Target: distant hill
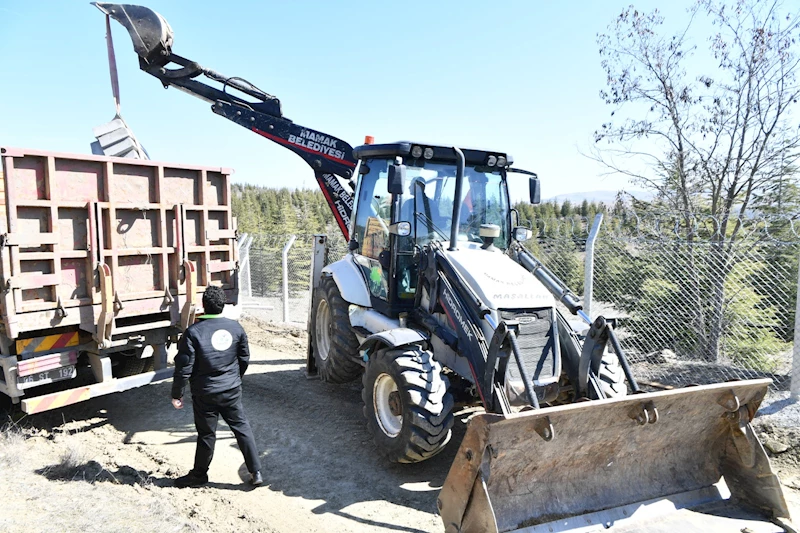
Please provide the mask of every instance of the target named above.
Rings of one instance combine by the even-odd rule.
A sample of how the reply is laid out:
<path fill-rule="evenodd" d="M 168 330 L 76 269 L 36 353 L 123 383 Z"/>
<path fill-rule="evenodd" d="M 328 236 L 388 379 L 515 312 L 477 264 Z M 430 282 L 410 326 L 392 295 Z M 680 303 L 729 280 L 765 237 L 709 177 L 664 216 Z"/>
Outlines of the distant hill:
<path fill-rule="evenodd" d="M 543 200 L 544 202 L 555 201 L 562 204 L 567 199 L 573 204 L 578 204 L 582 203 L 584 199 L 590 202 L 605 203 L 608 207 L 615 203 L 619 191 L 598 190 L 594 191 L 577 192 L 557 195 Z M 632 195 L 637 199 L 648 200 L 654 195 L 650 192 L 638 190 L 626 190 L 625 192 Z"/>

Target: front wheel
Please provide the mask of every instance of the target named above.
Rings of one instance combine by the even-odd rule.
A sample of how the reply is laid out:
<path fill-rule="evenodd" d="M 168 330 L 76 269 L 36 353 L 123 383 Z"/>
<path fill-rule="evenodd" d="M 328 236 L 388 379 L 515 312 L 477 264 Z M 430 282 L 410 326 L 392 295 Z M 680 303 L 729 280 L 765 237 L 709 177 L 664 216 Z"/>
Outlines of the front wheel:
<path fill-rule="evenodd" d="M 616 354 L 611 351 L 606 351 L 602 358 L 598 374 L 598 380 L 599 386 L 606 398 L 616 398 L 626 396 L 628 391 L 624 372 Z"/>
<path fill-rule="evenodd" d="M 423 461 L 439 453 L 449 441 L 454 420 L 452 412 L 454 405 L 447 378 L 443 375 L 441 365 L 433 359 L 432 354 L 416 346 L 397 349 L 381 349 L 371 358 L 364 373 L 362 397 L 364 404 L 363 412 L 367 420 L 367 428 L 380 452 L 391 462 L 410 463 Z"/>

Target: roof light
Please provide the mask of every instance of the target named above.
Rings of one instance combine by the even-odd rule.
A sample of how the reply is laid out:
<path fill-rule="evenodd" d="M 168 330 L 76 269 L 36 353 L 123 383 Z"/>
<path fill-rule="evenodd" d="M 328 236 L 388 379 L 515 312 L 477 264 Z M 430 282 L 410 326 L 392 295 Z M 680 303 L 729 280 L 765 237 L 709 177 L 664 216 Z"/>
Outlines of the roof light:
<path fill-rule="evenodd" d="M 501 155 L 497 157 L 497 166 L 501 167 L 505 167 L 507 163 L 507 158 Z"/>
<path fill-rule="evenodd" d="M 369 145 L 374 144 L 374 137 L 369 135 L 366 135 L 365 137 L 364 144 Z"/>
<path fill-rule="evenodd" d="M 423 156 L 423 151 L 422 147 L 416 145 L 412 147 L 411 151 L 411 155 L 414 159 L 418 159 Z"/>
<path fill-rule="evenodd" d="M 496 162 L 497 164 L 497 159 L 494 155 L 490 155 L 487 160 L 487 165 L 491 167 L 495 166 Z"/>
<path fill-rule="evenodd" d="M 433 158 L 434 152 L 433 148 L 429 147 L 425 147 L 423 157 L 427 160 L 429 160 Z"/>

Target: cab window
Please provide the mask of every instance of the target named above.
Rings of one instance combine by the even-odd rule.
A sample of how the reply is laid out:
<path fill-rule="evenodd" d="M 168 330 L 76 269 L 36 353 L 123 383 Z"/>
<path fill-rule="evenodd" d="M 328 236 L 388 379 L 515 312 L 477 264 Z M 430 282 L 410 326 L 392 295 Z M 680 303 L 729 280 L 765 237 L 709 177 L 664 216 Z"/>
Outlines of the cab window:
<path fill-rule="evenodd" d="M 388 292 L 388 272 L 384 271 L 379 261 L 381 253 L 389 254 L 389 226 L 391 222 L 391 196 L 387 190 L 388 170 L 389 160 L 368 160 L 361 164 L 368 166 L 368 172 L 361 176 L 354 230 L 354 237 L 359 245 L 355 259 L 365 273 L 372 295 L 385 300 Z"/>

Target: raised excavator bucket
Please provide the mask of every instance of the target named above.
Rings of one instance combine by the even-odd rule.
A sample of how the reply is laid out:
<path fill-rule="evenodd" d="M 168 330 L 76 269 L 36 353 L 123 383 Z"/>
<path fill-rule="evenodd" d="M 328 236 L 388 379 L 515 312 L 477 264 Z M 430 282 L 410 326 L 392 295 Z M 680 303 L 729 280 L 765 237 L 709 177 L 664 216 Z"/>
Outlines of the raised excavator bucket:
<path fill-rule="evenodd" d="M 791 532 L 772 520 L 790 517 L 781 486 L 750 423 L 767 391 L 770 380 L 752 380 L 633 395 L 626 398 L 590 401 L 503 416 L 484 413 L 472 419 L 437 502 L 447 532 L 515 532 L 536 533 L 608 531 L 615 532 L 651 531 L 676 532 Z"/>
<path fill-rule="evenodd" d="M 163 62 L 164 58 L 170 53 L 173 41 L 173 32 L 166 20 L 156 12 L 143 6 L 124 4 L 93 2 L 93 4 L 104 13 L 116 20 L 126 28 L 132 40 L 134 49 L 141 60 L 148 64 L 153 65 Z"/>

